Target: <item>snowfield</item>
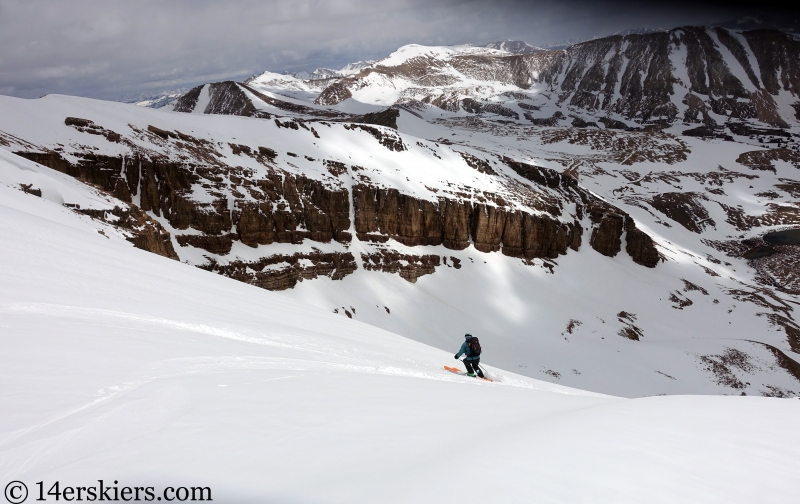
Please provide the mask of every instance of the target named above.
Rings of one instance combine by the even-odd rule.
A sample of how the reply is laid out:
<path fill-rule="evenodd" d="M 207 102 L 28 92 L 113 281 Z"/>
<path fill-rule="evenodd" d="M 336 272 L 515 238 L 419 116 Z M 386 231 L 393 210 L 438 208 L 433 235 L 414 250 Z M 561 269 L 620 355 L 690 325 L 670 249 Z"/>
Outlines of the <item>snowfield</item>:
<path fill-rule="evenodd" d="M 149 127 L 191 135 L 213 148 L 214 163 L 244 171 L 251 180 L 264 180 L 275 168 L 285 175 L 305 176 L 352 195 L 353 185 L 365 179 L 376 188 L 395 188 L 404 194 L 435 202 L 442 196 L 474 200 L 485 195 L 501 195 L 508 208 L 543 213 L 515 189 L 526 181 L 501 161 L 504 155 L 563 173 L 569 169 L 577 170 L 581 186 L 630 213 L 640 228 L 652 236 L 664 260 L 652 269 L 637 264 L 624 252 L 608 258 L 589 247 L 592 223 L 583 215 L 584 241 L 581 247 L 557 258 L 526 260 L 476 250 L 473 244 L 461 251 L 431 245 L 407 246 L 392 239 L 384 245 L 354 238 L 350 243 L 315 241 L 247 245 L 236 239 L 225 255 L 178 242 L 178 236 L 203 234 L 193 227 L 175 228 L 162 214 L 148 213 L 168 231 L 180 260 L 193 266 L 244 261 L 256 266 L 261 258 L 298 253 L 353 253 L 358 269 L 338 281 L 322 276 L 281 292 L 283 297 L 363 322 L 441 349 L 456 349 L 464 332 L 478 335 L 492 353 L 486 362 L 523 375 L 581 389 L 627 397 L 673 394 L 797 395 L 800 374 L 782 365 L 776 352 L 797 360 L 789 335 L 798 296 L 764 287 L 755 281 L 758 272 L 744 259 L 727 256 L 708 241 L 736 241 L 786 227 L 799 215 L 793 194 L 775 192 L 779 184 L 796 180 L 797 168 L 790 162 L 777 160 L 772 172 L 747 168 L 736 159 L 755 148 L 745 136 L 735 143 L 673 135 L 504 124 L 431 108 L 417 116 L 401 109 L 396 130 L 375 126 L 389 138 L 402 140 L 405 151 L 390 150 L 366 131 L 339 122 L 307 122 L 315 130 L 278 126 L 275 121 L 239 116 L 179 113 L 54 94 L 34 101 L 0 96 L 0 135 L 14 151 L 59 152 L 65 160 L 76 163 L 95 153 L 129 160 L 149 156 L 179 162 L 208 163 L 178 139 L 157 137 Z M 362 255 L 387 251 L 444 258 L 434 271 L 411 284 L 397 274 L 365 270 Z M 241 181 L 224 172 L 213 186 L 208 179 L 194 183 L 186 196 L 203 205 L 224 200 L 227 211 L 238 211 L 242 204 L 259 202 Z M 678 191 L 694 194 L 710 218 L 700 233 L 690 230 L 653 206 L 653 196 Z M 130 145 L 66 125 L 66 117 L 81 117 L 123 137 Z M 32 162 L 24 172 L 10 171 L 4 182 L 16 188 L 23 182 L 48 194 L 47 184 L 32 176 Z M 736 222 L 734 208 L 742 208 L 747 217 L 774 214 L 775 218 L 743 230 Z M 116 200 L 93 206 L 68 192 L 52 201 L 90 208 L 110 208 L 124 203 Z M 235 151 L 237 144 L 256 150 L 262 145 L 278 153 L 273 163 Z M 482 157 L 499 175 L 490 175 L 469 167 L 461 154 Z M 575 203 L 566 203 L 562 219 L 569 223 Z M 331 174 L 328 160 L 347 168 L 341 174 Z M 287 262 L 278 262 L 258 271 L 289 269 Z M 98 222 L 108 237 L 120 233 Z M 785 317 L 787 328 L 775 323 L 776 316 Z M 140 204 L 141 190 L 130 201 Z M 634 330 L 638 339 L 623 335 Z M 55 180 L 74 180 L 61 174 Z M 9 153 L 18 163 L 27 162 Z"/>
<path fill-rule="evenodd" d="M 114 480 L 125 486 L 208 486 L 215 502 L 347 503 L 438 502 L 469 499 L 487 502 L 631 502 L 790 502 L 796 499 L 796 476 L 800 471 L 800 400 L 758 397 L 674 396 L 626 399 L 577 390 L 487 367 L 494 384 L 447 373 L 441 366 L 454 364 L 452 354 L 301 302 L 133 248 L 112 228 L 62 206 L 65 201 L 79 197 L 87 207 L 104 196 L 68 177 L 3 151 L 0 165 L 0 483 L 19 480 L 34 488 L 37 481 L 75 486 Z M 441 346 L 456 350 L 461 341 L 460 331 L 442 335 Z M 37 182 L 42 197 L 22 192 L 20 184 Z M 490 348 L 484 361 L 492 363 Z"/>

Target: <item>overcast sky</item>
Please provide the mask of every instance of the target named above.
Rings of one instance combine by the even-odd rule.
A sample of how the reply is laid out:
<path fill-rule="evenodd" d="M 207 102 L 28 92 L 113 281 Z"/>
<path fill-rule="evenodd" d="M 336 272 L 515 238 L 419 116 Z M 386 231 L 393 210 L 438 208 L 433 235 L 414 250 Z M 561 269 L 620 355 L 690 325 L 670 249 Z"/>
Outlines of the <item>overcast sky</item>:
<path fill-rule="evenodd" d="M 402 45 L 413 43 L 436 45 L 488 42 L 501 39 L 525 40 L 535 46 L 600 36 L 631 28 L 670 28 L 685 24 L 702 24 L 721 21 L 746 13 L 747 5 L 767 6 L 770 2 L 755 0 L 748 2 L 590 0 L 573 1 L 465 0 L 296 0 L 288 1 L 224 0 L 0 0 L 0 94 L 29 98 L 55 93 L 114 99 L 140 92 L 152 92 L 226 79 L 242 79 L 264 70 L 281 71 L 311 70 L 323 66 L 338 68 L 350 61 L 381 58 Z"/>

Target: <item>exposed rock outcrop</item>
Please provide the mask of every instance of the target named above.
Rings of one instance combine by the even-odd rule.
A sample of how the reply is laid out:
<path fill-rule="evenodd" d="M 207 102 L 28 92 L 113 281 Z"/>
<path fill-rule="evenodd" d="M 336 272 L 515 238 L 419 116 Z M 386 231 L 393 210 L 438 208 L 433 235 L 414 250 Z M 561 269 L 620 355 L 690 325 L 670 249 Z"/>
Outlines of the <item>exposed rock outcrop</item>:
<path fill-rule="evenodd" d="M 768 149 L 744 152 L 735 161 L 754 170 L 759 170 L 776 172 L 775 161 L 782 161 L 790 163 L 797 168 L 800 168 L 800 152 L 784 148 L 778 148 L 776 149 Z"/>
<path fill-rule="evenodd" d="M 250 247 L 280 243 L 300 244 L 305 241 L 350 243 L 351 193 L 338 180 L 349 170 L 342 162 L 322 161 L 331 177 L 321 180 L 275 168 L 276 150 L 229 142 L 232 155 L 250 157 L 265 167 L 257 177 L 254 170 L 231 166 L 217 150 L 221 146 L 177 132 L 152 126 L 135 132 L 153 143 L 190 152 L 195 161 L 175 162 L 131 146 L 132 154 L 117 157 L 75 152 L 71 163 L 56 151 L 19 153 L 23 156 L 87 182 L 129 204 L 132 235 L 135 246 L 177 259 L 169 234 L 146 213 L 165 219 L 178 233 L 174 240 L 182 247 L 200 248 L 212 255 L 204 268 L 268 289 L 287 289 L 302 280 L 324 276 L 339 280 L 357 268 L 352 255 L 341 251 L 270 255 L 252 263 L 234 259 L 225 264 L 219 257 L 229 255 L 237 241 Z M 470 196 L 456 188 L 432 200 L 416 197 L 393 188 L 372 186 L 365 175 L 352 188 L 353 226 L 360 240 L 377 243 L 393 239 L 407 246 L 438 245 L 461 251 L 471 244 L 478 250 L 523 258 L 554 258 L 580 248 L 584 229 L 581 221 L 589 214 L 592 224 L 590 245 L 604 255 L 615 256 L 626 242 L 625 249 L 637 263 L 653 268 L 659 259 L 651 238 L 637 229 L 631 217 L 580 187 L 575 178 L 552 170 L 504 158 L 500 159 L 524 179 L 513 181 L 516 197 L 524 198 L 525 210 L 509 203 L 498 194 L 486 193 Z M 364 269 L 396 273 L 410 282 L 435 271 L 441 256 L 406 254 L 384 249 L 362 255 Z M 352 123 L 344 128 L 366 131 L 391 151 L 405 151 L 401 137 L 390 129 Z M 488 161 L 469 154 L 461 154 L 467 164 L 485 176 L 498 176 Z M 90 122 L 72 117 L 72 127 L 106 131 Z M 289 121 L 280 126 L 310 130 L 306 124 Z M 565 214 L 565 206 L 573 203 L 576 215 Z M 119 142 L 129 146 L 129 139 L 121 138 Z"/>
<path fill-rule="evenodd" d="M 137 248 L 176 260 L 180 260 L 172 244 L 170 233 L 157 221 L 153 219 L 135 205 L 130 205 L 126 210 L 118 206 L 108 209 L 88 209 L 72 208 L 77 212 L 112 225 L 126 232 L 127 240 Z"/>
<path fill-rule="evenodd" d="M 472 241 L 476 249 L 485 252 L 503 251 L 505 255 L 530 258 L 541 257 L 556 257 L 560 254 L 565 254 L 568 247 L 576 250 L 580 247 L 582 229 L 577 222 L 566 224 L 546 215 L 534 215 L 491 205 L 441 198 L 436 203 L 402 194 L 397 189 L 382 189 L 359 184 L 353 188 L 355 211 L 355 226 L 360 240 L 383 242 L 390 238 L 406 245 L 443 245 L 448 249 L 459 250 L 467 248 Z"/>
<path fill-rule="evenodd" d="M 591 220 L 594 225 L 590 239 L 590 244 L 593 249 L 606 256 L 615 257 L 621 250 L 623 235 L 626 242 L 625 250 L 637 264 L 653 268 L 659 263 L 660 256 L 651 237 L 637 228 L 633 219 L 626 213 L 613 206 L 603 203 L 595 203 L 590 207 L 589 214 Z"/>
<path fill-rule="evenodd" d="M 377 125 L 389 127 L 396 130 L 398 128 L 397 124 L 397 120 L 400 114 L 398 108 L 386 108 L 388 109 L 378 112 L 367 113 L 361 116 L 357 116 L 352 119 L 352 122 Z"/>
<path fill-rule="evenodd" d="M 331 188 L 320 181 L 271 169 L 267 178 L 244 182 L 245 174 L 226 166 L 212 167 L 162 161 L 139 157 L 116 157 L 85 155 L 75 163 L 68 162 L 55 152 L 38 153 L 20 152 L 22 156 L 72 176 L 106 191 L 125 202 L 132 203 L 132 196 L 138 196 L 140 209 L 165 217 L 173 227 L 180 230 L 191 228 L 208 235 L 208 240 L 183 234 L 179 239 L 183 245 L 190 244 L 215 253 L 228 253 L 231 240 L 238 239 L 250 246 L 273 243 L 300 243 L 304 238 L 324 242 L 332 240 L 346 242 L 350 241 L 349 196 L 347 189 Z M 193 187 L 199 185 L 213 195 L 226 188 L 234 180 L 242 184 L 258 203 L 246 200 L 243 194 L 234 200 L 234 208 L 229 208 L 229 199 L 219 192 L 211 202 L 199 202 L 190 196 Z M 239 226 L 239 236 L 223 237 L 235 227 Z"/>
<path fill-rule="evenodd" d="M 435 272 L 435 268 L 441 264 L 440 256 L 436 255 L 416 255 L 402 254 L 394 251 L 382 250 L 382 251 L 370 254 L 361 254 L 364 269 L 368 271 L 380 271 L 388 273 L 399 273 L 400 276 L 411 283 L 415 283 L 418 278 L 427 274 L 431 274 Z"/>
<path fill-rule="evenodd" d="M 310 253 L 297 253 L 290 255 L 274 255 L 252 262 L 236 261 L 223 265 L 212 259 L 205 265 L 199 267 L 258 287 L 270 290 L 285 290 L 293 287 L 299 282 L 325 276 L 335 280 L 339 280 L 354 272 L 357 266 L 352 253 L 332 253 L 312 252 Z"/>
<path fill-rule="evenodd" d="M 177 99 L 173 110 L 179 112 L 194 112 L 203 93 L 207 93 L 208 101 L 203 109 L 196 112 L 208 114 L 233 115 L 266 118 L 271 118 L 270 114 L 262 110 L 257 109 L 251 100 L 247 97 L 240 84 L 232 81 L 222 81 L 195 87 Z"/>
<path fill-rule="evenodd" d="M 684 193 L 678 192 L 669 192 L 656 195 L 651 199 L 651 204 L 654 208 L 690 231 L 697 233 L 701 233 L 706 227 L 715 227 L 715 222 L 709 215 L 707 211 L 700 201 L 707 201 L 708 199 L 705 195 L 696 193 L 688 192 Z"/>

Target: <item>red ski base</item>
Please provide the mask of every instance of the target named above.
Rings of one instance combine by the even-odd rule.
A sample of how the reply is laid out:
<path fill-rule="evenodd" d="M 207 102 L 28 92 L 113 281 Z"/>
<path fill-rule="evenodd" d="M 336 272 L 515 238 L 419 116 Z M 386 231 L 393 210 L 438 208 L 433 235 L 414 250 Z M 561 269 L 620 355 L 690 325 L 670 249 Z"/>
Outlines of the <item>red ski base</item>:
<path fill-rule="evenodd" d="M 466 372 L 461 370 L 458 368 L 451 367 L 446 365 L 445 364 L 444 369 L 451 372 L 465 376 L 466 376 Z M 478 377 L 476 375 L 476 377 L 485 381 L 491 382 L 494 381 L 488 378 L 484 378 Z"/>

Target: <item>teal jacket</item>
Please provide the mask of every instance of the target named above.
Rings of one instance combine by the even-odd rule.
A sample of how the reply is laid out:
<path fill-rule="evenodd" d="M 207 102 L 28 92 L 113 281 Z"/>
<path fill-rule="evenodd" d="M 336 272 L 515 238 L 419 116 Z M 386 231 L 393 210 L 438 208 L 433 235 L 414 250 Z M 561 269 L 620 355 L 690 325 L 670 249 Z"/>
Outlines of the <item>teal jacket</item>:
<path fill-rule="evenodd" d="M 456 356 L 456 359 L 462 355 L 466 355 L 465 360 L 471 361 L 480 359 L 480 355 L 470 355 L 470 350 L 466 341 L 465 340 Z"/>

